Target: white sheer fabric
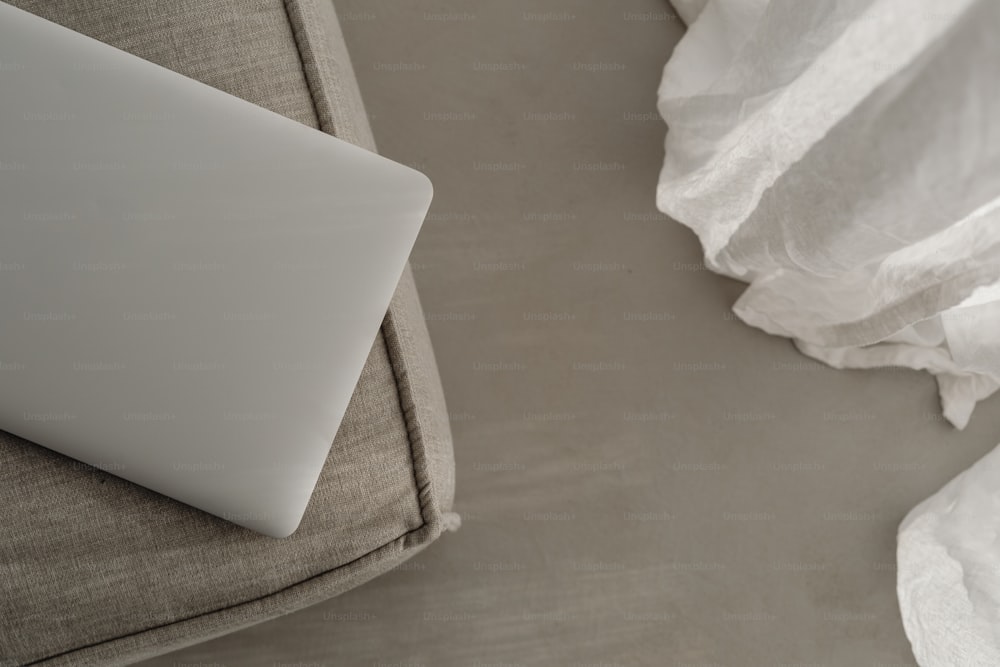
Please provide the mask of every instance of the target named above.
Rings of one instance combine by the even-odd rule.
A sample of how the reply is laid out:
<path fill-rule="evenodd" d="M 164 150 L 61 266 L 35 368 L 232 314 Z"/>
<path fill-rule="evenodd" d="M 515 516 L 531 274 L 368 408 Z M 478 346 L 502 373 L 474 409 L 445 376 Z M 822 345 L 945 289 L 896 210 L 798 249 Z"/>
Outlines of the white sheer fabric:
<path fill-rule="evenodd" d="M 773 334 L 791 337 L 804 353 L 838 367 L 905 366 L 929 371 L 937 376 L 945 417 L 964 428 L 977 401 L 1000 388 L 1000 38 L 1000 1 L 980 0 L 674 0 L 690 29 L 665 68 L 658 105 L 670 128 L 657 196 L 659 208 L 699 234 L 709 268 L 750 283 L 733 309 L 746 322 Z M 904 627 L 922 667 L 1000 664 L 1000 448 L 912 511 L 899 529 L 897 582 Z"/>
<path fill-rule="evenodd" d="M 1000 3 L 995 0 L 707 0 L 676 0 L 691 25 L 664 71 L 658 106 L 669 127 L 664 164 L 657 193 L 658 208 L 699 234 L 708 268 L 751 283 L 733 309 L 742 320 L 773 334 L 791 337 L 804 353 L 838 367 L 908 366 L 936 374 L 946 419 L 964 428 L 977 401 L 1000 389 L 1000 61 Z"/>

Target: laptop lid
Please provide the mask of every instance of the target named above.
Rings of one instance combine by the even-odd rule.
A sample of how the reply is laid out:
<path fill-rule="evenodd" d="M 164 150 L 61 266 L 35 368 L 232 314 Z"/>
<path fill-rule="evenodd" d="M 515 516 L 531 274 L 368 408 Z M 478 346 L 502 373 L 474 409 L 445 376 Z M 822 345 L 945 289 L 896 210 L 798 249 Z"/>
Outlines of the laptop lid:
<path fill-rule="evenodd" d="M 298 526 L 433 195 L 429 179 L 414 170 L 0 2 L 0 427 L 4 430 L 251 529 L 280 538 Z"/>

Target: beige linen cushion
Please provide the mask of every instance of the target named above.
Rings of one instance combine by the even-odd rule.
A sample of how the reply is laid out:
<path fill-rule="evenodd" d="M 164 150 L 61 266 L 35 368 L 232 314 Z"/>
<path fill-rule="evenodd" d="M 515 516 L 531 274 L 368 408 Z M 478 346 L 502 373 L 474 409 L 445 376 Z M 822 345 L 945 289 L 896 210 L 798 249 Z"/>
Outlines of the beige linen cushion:
<path fill-rule="evenodd" d="M 285 541 L 264 537 L 4 433 L 0 441 L 0 664 L 67 665 L 128 663 L 203 641 L 337 595 L 395 566 L 434 540 L 451 519 L 454 478 L 452 446 L 436 365 L 411 273 L 407 268 L 383 324 L 299 531 Z M 131 0 L 15 0 L 12 4 L 373 151 L 374 145 L 332 4 L 320 0 L 183 0 L 167 3 Z M 0 381 L 17 382 L 16 376 L 0 371 Z"/>

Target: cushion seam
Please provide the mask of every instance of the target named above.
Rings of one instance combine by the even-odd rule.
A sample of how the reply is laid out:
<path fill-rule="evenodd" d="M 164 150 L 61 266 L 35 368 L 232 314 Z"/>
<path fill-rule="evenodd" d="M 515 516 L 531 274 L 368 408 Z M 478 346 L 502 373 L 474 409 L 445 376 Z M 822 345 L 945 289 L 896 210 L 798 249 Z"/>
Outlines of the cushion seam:
<path fill-rule="evenodd" d="M 390 360 L 390 366 L 399 399 L 410 448 L 414 486 L 415 486 L 420 513 L 425 526 L 429 526 L 437 533 L 439 518 L 434 500 L 433 487 L 430 479 L 427 460 L 423 450 L 422 431 L 412 410 L 407 409 L 403 404 L 404 385 L 408 389 L 408 384 L 402 378 L 403 373 L 397 370 L 398 361 L 393 354 L 387 340 L 385 340 L 385 329 L 389 330 L 389 337 L 397 337 L 392 316 L 387 314 L 383 327 L 383 342 Z"/>
<path fill-rule="evenodd" d="M 396 392 L 406 429 L 419 508 L 423 522 L 434 530 L 438 527 L 439 519 L 423 441 L 423 428 L 416 414 L 405 406 L 405 397 L 412 393 L 412 388 L 405 370 L 405 363 L 389 344 L 387 338 L 400 338 L 391 303 L 380 329 L 392 370 Z M 311 68 L 306 65 L 307 58 L 303 53 L 303 41 L 308 42 L 311 38 L 309 26 L 316 23 L 315 16 L 310 13 L 312 0 L 284 0 L 286 15 L 292 28 L 292 33 L 312 104 L 317 113 L 320 130 L 336 136 L 333 108 L 329 109 L 329 127 L 323 127 L 325 123 L 319 108 L 319 101 L 316 94 L 318 89 L 325 92 L 326 81 L 319 74 L 320 65 L 318 61 L 313 63 Z M 300 20 L 303 30 L 296 30 L 292 15 L 294 12 Z M 327 68 L 326 74 L 332 77 L 334 73 L 331 68 Z M 324 38 L 321 33 L 316 40 Z M 307 14 L 313 21 L 306 20 Z"/>
<path fill-rule="evenodd" d="M 289 27 L 304 79 L 312 108 L 317 121 L 317 128 L 326 133 L 334 136 L 338 135 L 336 124 L 333 119 L 332 109 L 329 115 L 329 122 L 325 122 L 320 107 L 315 87 L 322 86 L 322 81 L 318 82 L 310 75 L 306 57 L 303 51 L 303 41 L 309 41 L 309 35 L 301 35 L 292 16 L 293 11 L 299 16 L 303 26 L 309 26 L 304 16 L 305 10 L 297 0 L 281 0 L 286 20 Z"/>
<path fill-rule="evenodd" d="M 42 664 L 46 661 L 70 655 L 76 652 L 167 627 L 181 623 L 191 621 L 223 611 L 229 610 L 268 598 L 289 590 L 318 578 L 322 577 L 354 563 L 401 540 L 405 541 L 402 550 L 407 549 L 407 543 L 412 534 L 422 531 L 426 527 L 422 526 L 406 531 L 399 536 L 358 556 L 350 561 L 343 563 L 280 588 L 246 600 L 215 608 L 184 618 L 144 628 L 77 647 L 28 662 L 25 666 Z"/>

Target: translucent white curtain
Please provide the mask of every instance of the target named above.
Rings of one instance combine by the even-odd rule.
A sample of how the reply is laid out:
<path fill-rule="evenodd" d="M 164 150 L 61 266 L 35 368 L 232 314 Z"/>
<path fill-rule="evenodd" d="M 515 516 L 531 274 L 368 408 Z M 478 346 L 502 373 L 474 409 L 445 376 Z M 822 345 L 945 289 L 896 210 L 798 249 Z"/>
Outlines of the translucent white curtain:
<path fill-rule="evenodd" d="M 793 338 L 804 353 L 838 367 L 904 366 L 931 371 L 938 379 L 945 416 L 960 429 L 966 425 L 976 402 L 1000 388 L 1000 43 L 1000 1 L 991 0 L 675 0 L 691 26 L 666 67 L 659 93 L 659 108 L 668 125 L 665 160 L 657 193 L 658 208 L 699 234 L 709 268 L 750 283 L 734 309 L 743 320 L 770 333 Z"/>

